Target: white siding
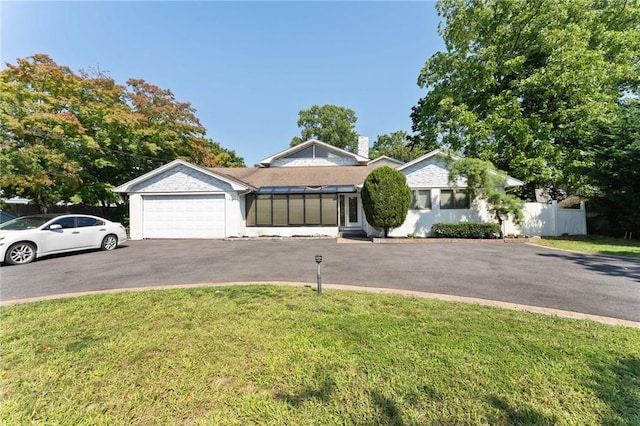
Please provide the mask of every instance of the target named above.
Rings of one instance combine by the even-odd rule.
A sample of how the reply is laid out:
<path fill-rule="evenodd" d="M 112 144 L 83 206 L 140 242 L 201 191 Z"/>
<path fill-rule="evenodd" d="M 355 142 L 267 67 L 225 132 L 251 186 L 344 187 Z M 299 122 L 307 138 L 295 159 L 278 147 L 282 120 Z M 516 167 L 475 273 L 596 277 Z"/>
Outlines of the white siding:
<path fill-rule="evenodd" d="M 413 165 L 402 170 L 407 179 L 407 184 L 412 188 L 444 188 L 453 187 L 449 180 L 449 173 L 443 163 L 436 158 L 431 158 Z M 460 178 L 457 182 L 459 187 L 466 187 L 466 179 Z"/>
<path fill-rule="evenodd" d="M 179 165 L 155 176 L 139 184 L 131 189 L 131 192 L 138 193 L 155 193 L 188 192 L 226 192 L 232 190 L 231 185 L 223 181 L 189 167 Z"/>

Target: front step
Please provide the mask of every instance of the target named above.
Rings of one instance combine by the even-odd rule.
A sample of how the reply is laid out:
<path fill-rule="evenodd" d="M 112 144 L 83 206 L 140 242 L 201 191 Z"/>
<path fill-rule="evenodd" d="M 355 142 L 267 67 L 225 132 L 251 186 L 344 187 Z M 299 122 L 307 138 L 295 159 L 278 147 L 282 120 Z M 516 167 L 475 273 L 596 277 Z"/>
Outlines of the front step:
<path fill-rule="evenodd" d="M 340 232 L 340 234 L 341 238 L 352 239 L 366 239 L 368 238 L 366 233 L 362 230 L 348 230 Z"/>

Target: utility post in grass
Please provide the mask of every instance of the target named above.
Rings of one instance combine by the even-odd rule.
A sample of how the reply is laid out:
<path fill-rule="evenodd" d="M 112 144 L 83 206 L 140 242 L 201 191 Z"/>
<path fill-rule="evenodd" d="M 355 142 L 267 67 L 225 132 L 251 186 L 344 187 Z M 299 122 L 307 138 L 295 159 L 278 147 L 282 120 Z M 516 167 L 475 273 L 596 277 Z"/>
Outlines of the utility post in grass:
<path fill-rule="evenodd" d="M 315 260 L 317 264 L 317 295 L 320 296 L 322 295 L 321 270 L 321 269 L 320 265 L 322 261 L 323 260 L 321 255 L 315 255 Z"/>

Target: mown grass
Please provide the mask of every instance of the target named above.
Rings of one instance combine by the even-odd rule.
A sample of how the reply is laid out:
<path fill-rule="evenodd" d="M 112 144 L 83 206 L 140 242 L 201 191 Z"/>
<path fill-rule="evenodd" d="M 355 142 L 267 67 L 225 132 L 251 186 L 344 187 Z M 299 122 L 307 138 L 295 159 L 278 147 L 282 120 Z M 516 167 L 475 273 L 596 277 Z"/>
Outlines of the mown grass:
<path fill-rule="evenodd" d="M 268 286 L 250 286 L 127 293 L 34 303 L 1 308 L 0 322 L 1 378 L 0 422 L 4 425 L 45 424 L 101 425 L 128 424 L 253 424 L 330 425 L 497 424 L 621 425 L 640 424 L 640 330 L 471 305 L 396 296 L 329 290 L 320 298 L 311 289 Z"/>
<path fill-rule="evenodd" d="M 536 243 L 544 246 L 588 253 L 610 255 L 633 257 L 640 258 L 640 241 L 627 240 L 620 238 L 607 237 L 594 235 L 589 235 L 585 236 L 544 237 L 536 241 Z"/>

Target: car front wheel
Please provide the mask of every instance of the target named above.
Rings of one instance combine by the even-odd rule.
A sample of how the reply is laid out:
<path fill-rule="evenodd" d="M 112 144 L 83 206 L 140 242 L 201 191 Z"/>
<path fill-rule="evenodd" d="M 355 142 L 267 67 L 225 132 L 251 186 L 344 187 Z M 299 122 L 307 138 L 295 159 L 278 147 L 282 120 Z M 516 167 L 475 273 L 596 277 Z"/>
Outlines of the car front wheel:
<path fill-rule="evenodd" d="M 35 258 L 36 253 L 36 249 L 34 244 L 27 242 L 20 242 L 14 244 L 10 246 L 6 253 L 5 258 L 5 262 L 13 265 L 20 264 L 24 264 L 32 262 Z"/>
<path fill-rule="evenodd" d="M 109 251 L 114 249 L 116 248 L 118 244 L 118 237 L 112 234 L 108 234 L 110 235 L 105 236 L 102 241 L 101 248 L 103 250 Z"/>

